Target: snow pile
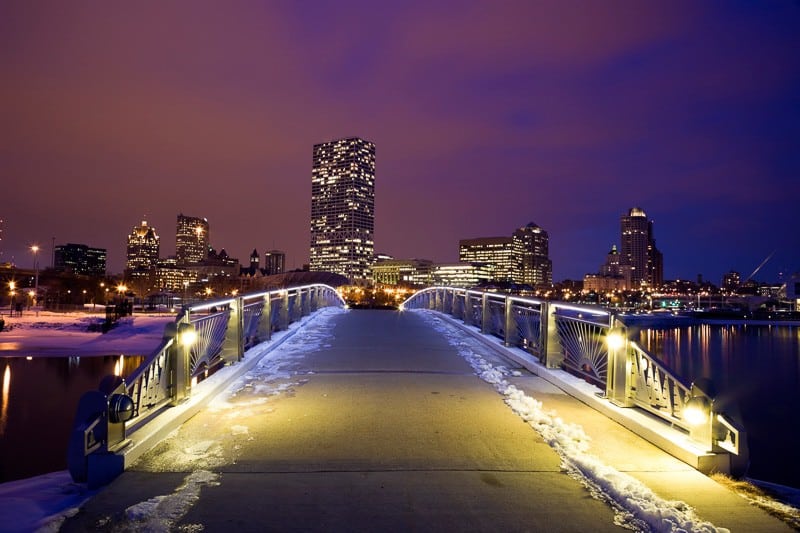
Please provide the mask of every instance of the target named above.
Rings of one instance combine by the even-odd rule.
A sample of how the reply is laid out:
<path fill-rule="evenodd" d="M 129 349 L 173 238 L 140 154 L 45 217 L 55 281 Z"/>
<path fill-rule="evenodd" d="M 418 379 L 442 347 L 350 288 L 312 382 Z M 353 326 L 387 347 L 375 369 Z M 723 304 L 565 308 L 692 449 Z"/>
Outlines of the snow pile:
<path fill-rule="evenodd" d="M 603 463 L 598 457 L 588 453 L 590 440 L 581 426 L 564 422 L 552 411 L 546 411 L 541 402 L 529 396 L 504 378 L 511 373 L 505 367 L 493 365 L 476 352 L 486 349 L 431 313 L 418 312 L 456 348 L 472 367 L 480 378 L 494 386 L 514 412 L 534 428 L 562 459 L 562 467 L 566 473 L 586 486 L 592 496 L 610 504 L 615 511 L 617 524 L 639 531 L 677 532 L 682 531 L 709 532 L 729 532 L 724 528 L 719 528 L 698 518 L 692 508 L 684 502 L 663 500 L 638 480 Z"/>

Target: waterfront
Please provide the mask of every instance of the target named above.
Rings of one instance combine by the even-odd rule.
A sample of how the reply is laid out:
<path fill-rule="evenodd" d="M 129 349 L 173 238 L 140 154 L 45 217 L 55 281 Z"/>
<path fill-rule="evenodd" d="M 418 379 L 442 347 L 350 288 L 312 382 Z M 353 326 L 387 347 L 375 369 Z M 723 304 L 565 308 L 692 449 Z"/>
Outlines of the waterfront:
<path fill-rule="evenodd" d="M 66 469 L 66 448 L 79 398 L 85 392 L 96 388 L 103 377 L 109 374 L 127 375 L 138 366 L 142 357 L 116 356 L 72 357 L 0 357 L 0 364 L 0 444 L 0 483 Z"/>
<path fill-rule="evenodd" d="M 797 414 L 800 410 L 800 326 L 742 325 L 704 325 L 643 329 L 638 334 L 640 345 L 664 361 L 688 382 L 702 378 L 711 378 L 717 390 L 717 407 L 741 420 L 748 433 L 751 462 L 748 477 L 800 488 L 800 461 L 796 460 L 800 430 L 797 423 Z"/>

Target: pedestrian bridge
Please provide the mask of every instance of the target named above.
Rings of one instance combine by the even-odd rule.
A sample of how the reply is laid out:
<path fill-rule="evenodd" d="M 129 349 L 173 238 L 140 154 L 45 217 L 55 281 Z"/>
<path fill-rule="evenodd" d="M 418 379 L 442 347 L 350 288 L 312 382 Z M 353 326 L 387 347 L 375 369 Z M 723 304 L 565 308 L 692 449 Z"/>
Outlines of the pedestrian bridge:
<path fill-rule="evenodd" d="M 69 451 L 69 469 L 75 480 L 95 487 L 111 483 L 63 526 L 62 531 L 201 527 L 210 532 L 233 527 L 243 530 L 618 530 L 621 525 L 640 530 L 739 530 L 780 531 L 789 529 L 701 473 L 709 464 L 735 466 L 744 432 L 713 412 L 713 402 L 684 384 L 623 336 L 621 345 L 605 341 L 623 328 L 601 310 L 445 288 L 422 291 L 405 303 L 402 311 L 344 310 L 340 296 L 328 286 L 309 286 L 218 301 L 186 310 L 166 332 L 163 345 L 126 381 L 110 378 L 82 398 Z M 694 402 L 707 411 L 702 431 L 685 430 L 658 410 L 682 422 Z M 661 380 L 644 408 L 637 406 L 637 375 Z M 672 405 L 652 401 L 665 390 Z M 627 376 L 620 385 L 613 372 Z"/>

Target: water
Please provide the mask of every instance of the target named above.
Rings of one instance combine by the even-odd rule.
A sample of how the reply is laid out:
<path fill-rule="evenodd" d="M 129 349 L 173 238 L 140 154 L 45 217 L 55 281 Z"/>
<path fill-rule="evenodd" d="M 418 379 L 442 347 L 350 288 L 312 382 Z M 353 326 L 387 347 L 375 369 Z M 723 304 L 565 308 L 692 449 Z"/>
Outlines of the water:
<path fill-rule="evenodd" d="M 127 375 L 138 366 L 143 357 L 116 356 L 70 357 L 39 357 L 28 359 L 24 357 L 0 357 L 0 483 L 66 469 L 66 448 L 79 398 L 86 391 L 96 389 L 103 377 L 110 374 Z"/>
<path fill-rule="evenodd" d="M 747 476 L 754 478 L 800 488 L 800 386 L 800 327 L 791 326 L 715 325 L 697 325 L 667 329 L 646 329 L 639 333 L 640 345 L 661 359 L 689 382 L 701 378 L 711 378 L 717 390 L 717 404 L 722 405 L 722 410 L 741 420 L 748 434 L 751 463 Z"/>

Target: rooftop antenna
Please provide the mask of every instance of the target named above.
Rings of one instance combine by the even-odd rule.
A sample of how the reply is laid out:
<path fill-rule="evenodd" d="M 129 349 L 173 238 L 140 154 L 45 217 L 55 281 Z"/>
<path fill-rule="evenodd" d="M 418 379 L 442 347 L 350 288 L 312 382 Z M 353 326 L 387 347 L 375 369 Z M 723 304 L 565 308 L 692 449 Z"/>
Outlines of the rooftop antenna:
<path fill-rule="evenodd" d="M 745 283 L 751 280 L 757 273 L 771 258 L 775 253 L 778 250 L 773 250 L 758 266 L 743 282 L 744 283 Z"/>

